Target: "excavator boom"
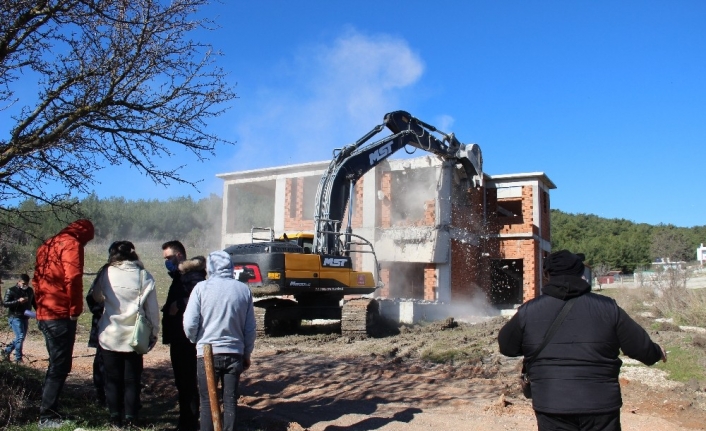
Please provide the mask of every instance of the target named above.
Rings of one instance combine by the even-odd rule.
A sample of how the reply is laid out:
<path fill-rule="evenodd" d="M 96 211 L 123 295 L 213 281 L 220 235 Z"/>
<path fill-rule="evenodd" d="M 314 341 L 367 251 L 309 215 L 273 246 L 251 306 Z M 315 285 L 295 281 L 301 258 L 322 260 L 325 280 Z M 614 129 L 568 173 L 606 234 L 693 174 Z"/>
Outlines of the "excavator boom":
<path fill-rule="evenodd" d="M 432 153 L 445 160 L 456 161 L 462 165 L 470 179 L 477 185 L 483 185 L 482 156 L 479 146 L 475 144 L 465 145 L 460 143 L 452 133 L 448 134 L 438 131 L 435 127 L 415 118 L 405 111 L 394 111 L 385 115 L 383 124 L 377 126 L 353 144 L 338 150 L 321 179 L 316 195 L 314 253 L 332 255 L 347 254 L 347 247 L 338 239 L 345 210 L 348 205 L 354 185 L 363 175 L 393 154 L 407 145 Z M 373 136 L 382 131 L 386 126 L 393 134 L 366 145 Z M 442 139 L 437 138 L 433 133 L 442 134 Z M 350 235 L 350 225 L 345 232 Z"/>

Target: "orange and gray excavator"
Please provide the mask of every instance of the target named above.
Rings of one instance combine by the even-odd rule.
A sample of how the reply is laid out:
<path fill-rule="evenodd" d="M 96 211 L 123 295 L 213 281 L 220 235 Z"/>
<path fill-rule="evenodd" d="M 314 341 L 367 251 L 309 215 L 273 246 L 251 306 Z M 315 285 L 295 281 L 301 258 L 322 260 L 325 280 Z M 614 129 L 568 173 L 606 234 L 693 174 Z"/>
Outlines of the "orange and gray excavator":
<path fill-rule="evenodd" d="M 353 232 L 351 226 L 354 190 L 357 181 L 366 173 L 399 150 L 408 146 L 430 152 L 445 160 L 456 162 L 464 168 L 468 179 L 476 185 L 483 185 L 482 156 L 479 146 L 475 144 L 464 145 L 457 140 L 453 133 L 447 134 L 403 111 L 395 111 L 385 115 L 383 123 L 377 126 L 353 144 L 334 150 L 333 158 L 320 180 L 315 198 L 314 233 L 285 234 L 275 240 L 272 229 L 263 229 L 270 234 L 264 241 L 256 241 L 255 232 L 262 232 L 263 228 L 253 228 L 252 243 L 234 245 L 227 248 L 233 262 L 235 277 L 248 284 L 256 299 L 255 303 L 259 332 L 269 334 L 294 332 L 304 320 L 325 319 L 340 320 L 342 335 L 363 336 L 371 334 L 379 317 L 378 303 L 368 296 L 382 285 L 379 279 L 379 267 L 372 243 Z M 375 273 L 354 270 L 351 253 L 371 253 L 375 263 Z M 393 133 L 375 142 L 367 143 L 386 128 Z M 355 295 L 360 298 L 344 301 L 344 296 Z M 347 222 L 345 230 L 341 231 L 347 210 Z"/>

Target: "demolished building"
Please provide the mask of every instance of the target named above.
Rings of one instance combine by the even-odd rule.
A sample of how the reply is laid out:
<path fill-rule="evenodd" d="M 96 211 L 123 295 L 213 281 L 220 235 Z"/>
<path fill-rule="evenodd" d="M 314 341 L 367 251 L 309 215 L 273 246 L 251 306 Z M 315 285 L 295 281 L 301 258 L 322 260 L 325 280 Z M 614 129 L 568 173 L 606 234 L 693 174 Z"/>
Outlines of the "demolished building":
<path fill-rule="evenodd" d="M 451 303 L 471 301 L 480 296 L 498 308 L 513 307 L 535 297 L 542 285 L 541 266 L 543 258 L 550 253 L 550 190 L 557 188 L 543 172 L 484 176 L 483 186 L 471 185 L 460 167 L 432 156 L 386 160 L 364 175 L 355 186 L 351 222 L 353 233 L 367 239 L 373 244 L 381 270 L 380 277 L 385 286 L 375 294 L 385 298 L 407 298 Z M 216 175 L 224 181 L 222 231 L 222 246 L 251 242 L 251 227 L 272 227 L 276 236 L 286 233 L 313 232 L 316 190 L 329 161 L 316 162 L 221 174 Z M 371 254 L 354 254 L 356 269 L 374 271 L 375 259 Z"/>

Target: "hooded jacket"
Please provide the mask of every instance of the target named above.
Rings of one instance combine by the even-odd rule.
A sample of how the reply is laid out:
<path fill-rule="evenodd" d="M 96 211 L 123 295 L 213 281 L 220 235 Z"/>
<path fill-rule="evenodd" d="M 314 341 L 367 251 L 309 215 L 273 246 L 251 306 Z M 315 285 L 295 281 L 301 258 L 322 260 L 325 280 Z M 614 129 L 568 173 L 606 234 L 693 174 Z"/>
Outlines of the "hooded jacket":
<path fill-rule="evenodd" d="M 552 414 L 600 414 L 618 411 L 623 406 L 618 378 L 622 362 L 619 358 L 620 351 L 630 357 L 651 366 L 662 358 L 661 348 L 652 341 L 644 329 L 627 315 L 612 298 L 591 293 L 589 284 L 580 277 L 571 275 L 551 276 L 550 282 L 541 290 L 544 294 L 520 306 L 514 316 L 500 331 L 498 338 L 500 352 L 507 356 L 531 356 L 541 343 L 547 331 L 567 300 L 575 297 L 579 297 L 554 336 L 530 366 L 528 372 L 532 383 L 533 407 L 536 411 Z"/>
<path fill-rule="evenodd" d="M 183 328 L 190 341 L 196 344 L 197 356 L 203 356 L 203 346 L 211 343 L 214 354 L 240 354 L 249 359 L 254 347 L 256 327 L 252 295 L 247 285 L 234 279 L 231 258 L 224 250 L 209 254 L 207 263 L 209 276 L 208 280 L 198 283 L 192 293 L 183 316 Z"/>
<path fill-rule="evenodd" d="M 69 319 L 71 317 L 77 317 L 83 312 L 83 289 L 84 247 L 94 236 L 94 226 L 89 220 L 81 219 L 70 224 L 56 235 L 46 240 L 37 250 L 35 269 L 33 281 L 37 306 L 37 320 Z"/>

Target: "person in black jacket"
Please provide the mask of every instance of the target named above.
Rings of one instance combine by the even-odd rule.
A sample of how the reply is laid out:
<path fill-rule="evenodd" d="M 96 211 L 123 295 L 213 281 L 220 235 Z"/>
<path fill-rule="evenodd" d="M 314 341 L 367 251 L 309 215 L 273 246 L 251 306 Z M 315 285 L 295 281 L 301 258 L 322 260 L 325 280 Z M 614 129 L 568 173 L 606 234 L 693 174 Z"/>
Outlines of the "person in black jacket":
<path fill-rule="evenodd" d="M 29 285 L 29 276 L 22 273 L 16 285 L 6 290 L 3 306 L 8 309 L 8 322 L 14 333 L 15 338 L 3 351 L 3 355 L 4 359 L 9 361 L 12 351 L 15 350 L 15 362 L 20 364 L 23 360 L 23 344 L 27 333 L 29 318 L 32 314 L 32 308 L 36 309 L 36 304 L 33 290 Z"/>
<path fill-rule="evenodd" d="M 567 316 L 555 334 L 527 370 L 531 381 L 533 406 L 540 431 L 559 430 L 620 430 L 620 411 L 622 401 L 618 377 L 622 362 L 619 358 L 620 352 L 647 365 L 652 365 L 661 359 L 666 362 L 666 352 L 652 341 L 646 331 L 610 298 L 592 293 L 590 284 L 582 277 L 584 270 L 583 258 L 566 250 L 551 253 L 544 261 L 544 270 L 550 281 L 542 288 L 542 295 L 520 306 L 517 312 L 499 332 L 498 340 L 500 353 L 510 357 L 524 356 L 526 360 L 541 344 L 547 331 L 567 300 L 577 297 Z"/>
<path fill-rule="evenodd" d="M 179 409 L 179 418 L 176 430 L 181 431 L 195 431 L 199 429 L 199 396 L 197 380 L 197 367 L 196 348 L 195 344 L 191 343 L 184 332 L 183 323 L 183 316 L 191 292 L 197 283 L 206 279 L 206 259 L 202 256 L 198 256 L 191 259 L 187 259 L 185 248 L 181 242 L 174 240 L 162 244 L 163 255 L 167 271 L 172 280 L 165 303 L 161 310 L 163 314 L 162 325 L 162 343 L 170 346 L 170 356 L 176 385 L 178 393 Z"/>
<path fill-rule="evenodd" d="M 91 328 L 89 333 L 88 346 L 96 349 L 94 358 L 92 372 L 93 383 L 96 393 L 96 403 L 100 406 L 106 406 L 105 381 L 105 369 L 103 357 L 103 351 L 98 341 L 99 331 L 99 322 L 104 312 L 104 303 L 96 301 L 93 296 L 93 285 L 92 285 L 85 299 L 88 306 L 92 314 Z M 107 264 L 97 273 L 96 280 L 100 277 L 103 271 L 107 269 Z"/>

